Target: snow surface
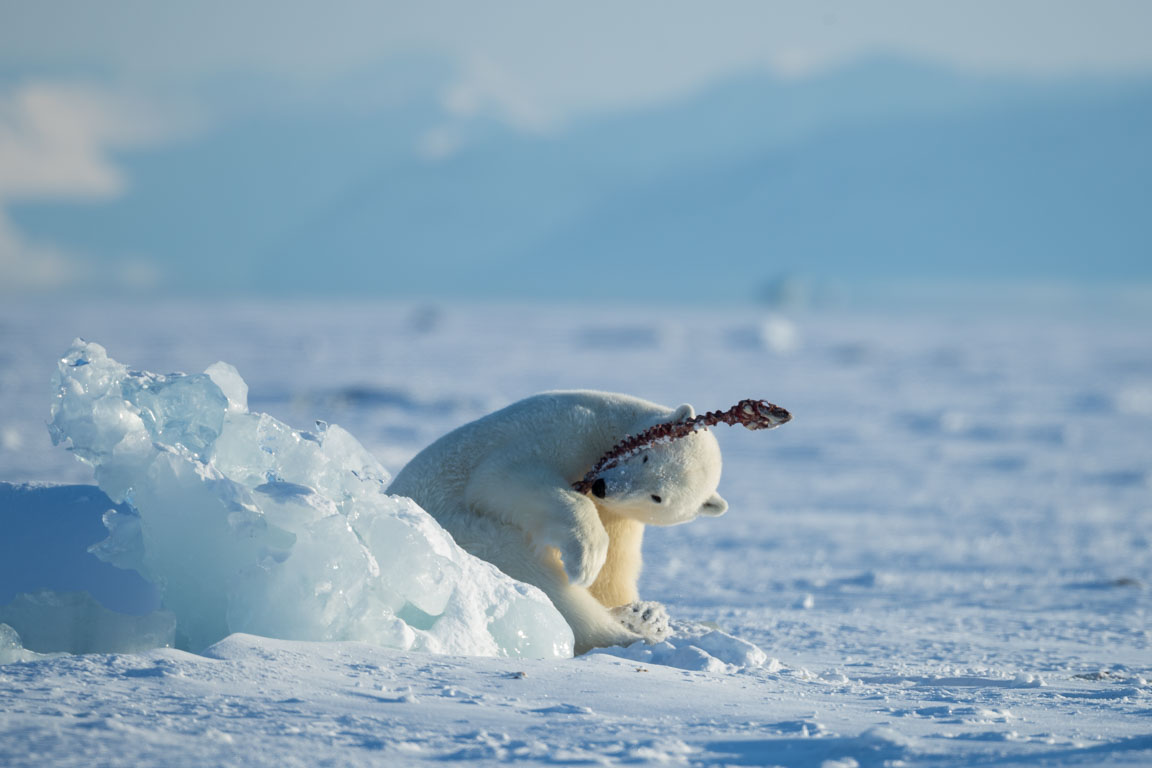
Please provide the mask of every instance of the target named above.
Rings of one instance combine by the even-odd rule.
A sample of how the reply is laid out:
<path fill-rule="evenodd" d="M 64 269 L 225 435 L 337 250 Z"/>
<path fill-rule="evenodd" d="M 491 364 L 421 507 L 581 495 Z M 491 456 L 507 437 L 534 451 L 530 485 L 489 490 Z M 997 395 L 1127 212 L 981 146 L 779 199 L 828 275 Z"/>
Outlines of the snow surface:
<path fill-rule="evenodd" d="M 732 506 L 727 516 L 647 533 L 641 597 L 666 603 L 678 629 L 680 646 L 638 646 L 563 661 L 428 655 L 355 643 L 311 643 L 231 635 L 198 655 L 175 650 L 15 660 L 0 667 L 0 765 L 397 765 L 449 760 L 541 763 L 835 766 L 908 765 L 1146 765 L 1152 762 L 1152 605 L 1152 339 L 1149 317 L 857 314 L 768 317 L 752 310 L 692 312 L 653 309 L 306 305 L 31 308 L 0 307 L 0 480 L 82 484 L 0 488 L 4 519 L 84 520 L 92 543 L 99 538 L 99 504 L 84 467 L 48 443 L 44 389 L 66 340 L 77 334 L 99 339 L 123 359 L 154 370 L 200 370 L 221 358 L 245 373 L 251 406 L 291 423 L 343 422 L 386 467 L 394 470 L 438 434 L 513 400 L 550 387 L 594 387 L 709 409 L 763 396 L 792 410 L 795 421 L 769 434 L 718 429 L 726 466 L 720 490 Z M 62 593 L 79 586 L 6 570 L 0 557 L 0 604 L 44 586 Z M 686 648 L 703 646 L 747 664 L 688 663 Z M 100 597 L 116 591 L 103 575 L 93 582 Z M 0 652 L 29 657 L 0 634 Z"/>

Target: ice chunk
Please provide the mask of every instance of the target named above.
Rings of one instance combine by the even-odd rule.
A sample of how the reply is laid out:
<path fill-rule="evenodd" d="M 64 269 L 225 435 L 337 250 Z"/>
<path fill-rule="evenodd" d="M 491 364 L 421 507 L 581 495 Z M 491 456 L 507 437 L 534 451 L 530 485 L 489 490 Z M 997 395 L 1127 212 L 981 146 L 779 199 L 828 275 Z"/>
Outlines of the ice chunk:
<path fill-rule="evenodd" d="M 222 429 L 224 416 L 228 408 L 228 400 L 218 386 L 205 374 L 191 376 L 176 374 L 165 376 L 145 372 L 132 374 L 124 379 L 122 386 L 123 400 L 133 404 L 152 441 L 174 446 L 181 446 L 197 457 L 206 456 Z"/>
<path fill-rule="evenodd" d="M 787 354 L 797 350 L 799 340 L 796 326 L 787 318 L 777 315 L 771 315 L 760 322 L 731 329 L 727 335 L 730 344 L 735 347 L 762 350 L 779 354 Z"/>
<path fill-rule="evenodd" d="M 22 644 L 20 636 L 13 628 L 6 624 L 0 622 L 0 665 L 26 661 L 32 661 L 42 657 L 42 655 L 25 649 Z"/>
<path fill-rule="evenodd" d="M 88 592 L 59 592 L 44 590 L 33 593 L 22 593 L 6 605 L 0 607 L 0 624 L 7 625 L 20 634 L 24 648 L 38 652 L 96 653 L 140 651 L 173 645 L 176 618 L 168 611 L 158 611 L 141 616 L 119 613 L 103 608 Z"/>
<path fill-rule="evenodd" d="M 103 562 L 91 552 L 91 546 L 109 533 L 101 518 L 116 519 L 114 524 L 131 526 L 139 521 L 125 505 L 111 510 L 112 502 L 99 489 L 89 485 L 55 486 L 36 484 L 13 484 L 0 482 L 0 607 L 18 595 L 47 589 L 62 592 L 87 590 L 102 606 L 118 612 L 139 615 L 155 611 L 161 603 L 158 590 L 135 573 Z"/>
<path fill-rule="evenodd" d="M 357 640 L 395 647 L 464 654 L 544 657 L 571 656 L 573 639 L 568 625 L 539 589 L 516 582 L 460 549 L 429 515 L 409 499 L 386 495 L 389 473 L 345 429 L 318 423 L 315 431 L 296 430 L 266 414 L 247 412 L 247 386 L 232 367 L 219 362 L 200 375 L 136 373 L 108 357 L 100 345 L 77 340 L 58 366 L 50 427 L 54 443 L 68 442 L 77 456 L 95 466 L 98 483 L 112 498 L 129 502 L 138 516 L 112 512 L 104 517 L 110 537 L 91 549 L 99 557 L 120 567 L 131 567 L 161 588 L 165 606 L 176 616 L 176 645 L 198 651 L 236 631 L 303 640 Z"/>
<path fill-rule="evenodd" d="M 227 399 L 228 403 L 227 410 L 231 413 L 247 413 L 247 406 L 248 386 L 241 377 L 236 368 L 229 364 L 221 361 L 213 364 L 206 369 L 205 373 L 220 389 Z"/>

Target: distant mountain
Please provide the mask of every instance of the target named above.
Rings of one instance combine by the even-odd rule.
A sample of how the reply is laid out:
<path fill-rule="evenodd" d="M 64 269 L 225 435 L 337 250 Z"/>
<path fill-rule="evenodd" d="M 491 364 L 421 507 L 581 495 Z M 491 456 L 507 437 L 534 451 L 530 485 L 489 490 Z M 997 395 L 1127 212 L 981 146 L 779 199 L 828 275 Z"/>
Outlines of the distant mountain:
<path fill-rule="evenodd" d="M 184 144 L 134 153 L 120 158 L 133 187 L 125 197 L 103 206 L 26 204 L 12 211 L 15 222 L 32 235 L 110 261 L 127 254 L 156 260 L 171 290 L 192 293 L 295 293 L 469 296 L 751 298 L 768 281 L 787 273 L 840 282 L 963 279 L 1152 280 L 1152 80 L 1009 81 L 972 77 L 905 61 L 877 60 L 804 81 L 746 75 L 670 104 L 586 119 L 554 135 L 524 136 L 488 117 L 463 121 L 443 113 L 434 85 L 374 104 L 336 95 L 322 110 L 257 112 Z M 462 141 L 459 149 L 435 160 L 415 151 L 429 131 L 445 129 Z"/>
<path fill-rule="evenodd" d="M 1058 98 L 995 104 L 959 114 L 928 114 L 827 127 L 805 138 L 711 166 L 684 170 L 605 197 L 566 229 L 521 257 L 525 266 L 545 258 L 560 264 L 579 260 L 586 268 L 630 286 L 644 280 L 652 289 L 677 292 L 677 286 L 710 274 L 717 278 L 700 290 L 717 297 L 722 275 L 763 276 L 797 274 L 844 282 L 892 279 L 968 279 L 1149 280 L 1152 273 L 1152 88 L 1119 91 L 1067 93 Z M 655 257 L 667 270 L 655 278 L 650 268 Z"/>

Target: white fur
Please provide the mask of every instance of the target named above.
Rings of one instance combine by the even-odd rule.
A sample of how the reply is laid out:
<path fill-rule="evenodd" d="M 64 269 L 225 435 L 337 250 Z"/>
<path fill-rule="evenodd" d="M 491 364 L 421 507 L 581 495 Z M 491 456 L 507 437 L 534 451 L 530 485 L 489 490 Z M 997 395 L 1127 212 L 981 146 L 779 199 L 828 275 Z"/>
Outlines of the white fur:
<path fill-rule="evenodd" d="M 626 395 L 591 391 L 549 392 L 527 398 L 446 434 L 415 457 L 396 477 L 387 491 L 412 498 L 434 516 L 464 549 L 494 564 L 513 578 L 541 587 L 572 627 L 578 654 L 595 647 L 633 642 L 642 636 L 624 627 L 621 611 L 614 616 L 609 609 L 636 603 L 644 524 L 674 525 L 705 515 L 723 514 L 728 505 L 716 492 L 721 470 L 721 455 L 715 437 L 708 431 L 649 448 L 603 473 L 605 498 L 577 493 L 571 488 L 607 450 L 624 438 L 658 423 L 678 421 L 695 415 L 690 405 L 672 409 Z M 655 629 L 645 639 L 657 639 Z"/>

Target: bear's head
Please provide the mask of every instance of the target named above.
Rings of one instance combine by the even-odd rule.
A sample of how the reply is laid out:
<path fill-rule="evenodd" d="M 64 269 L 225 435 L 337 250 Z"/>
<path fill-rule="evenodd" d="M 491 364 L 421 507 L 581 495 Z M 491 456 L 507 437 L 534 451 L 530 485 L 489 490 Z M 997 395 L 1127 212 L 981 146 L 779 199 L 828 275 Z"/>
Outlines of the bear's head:
<path fill-rule="evenodd" d="M 609 512 L 647 524 L 660 525 L 674 525 L 690 521 L 701 515 L 718 516 L 727 510 L 728 504 L 716 491 L 720 477 L 722 460 L 718 443 L 711 431 L 697 431 L 685 437 L 653 445 L 601 472 L 591 487 L 591 493 L 599 507 Z M 695 414 L 692 406 L 684 404 L 662 422 L 674 423 L 693 418 Z"/>

